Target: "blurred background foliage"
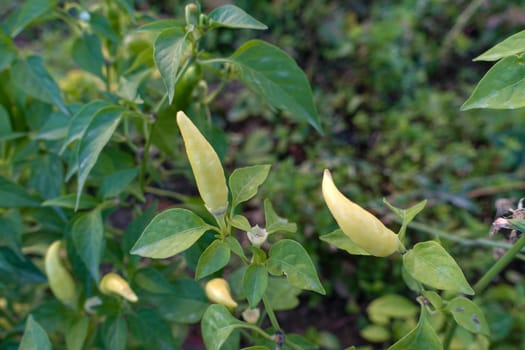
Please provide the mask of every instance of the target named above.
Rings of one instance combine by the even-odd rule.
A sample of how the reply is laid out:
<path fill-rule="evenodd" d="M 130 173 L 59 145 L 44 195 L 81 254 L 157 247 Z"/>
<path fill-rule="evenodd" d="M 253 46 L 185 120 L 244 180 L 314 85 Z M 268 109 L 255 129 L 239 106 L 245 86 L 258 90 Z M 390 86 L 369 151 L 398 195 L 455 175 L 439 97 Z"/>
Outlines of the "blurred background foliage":
<path fill-rule="evenodd" d="M 397 207 L 407 207 L 427 198 L 430 203 L 415 221 L 425 224 L 409 229 L 408 235 L 414 242 L 436 236 L 457 260 L 472 284 L 494 262 L 492 248 L 478 243 L 487 237 L 496 213 L 495 203 L 499 199 L 510 199 L 515 207 L 525 188 L 525 112 L 521 110 L 508 111 L 480 110 L 460 112 L 459 108 L 490 65 L 471 60 L 493 45 L 525 27 L 525 0 L 463 1 L 427 0 L 373 1 L 278 0 L 268 1 L 239 0 L 234 3 L 268 26 L 266 32 L 220 30 L 206 38 L 205 46 L 208 51 L 229 54 L 245 40 L 258 36 L 284 49 L 295 58 L 310 80 L 324 130 L 323 136 L 306 124 L 298 124 L 269 109 L 256 97 L 235 83 L 229 85 L 210 107 L 216 124 L 227 133 L 218 147 L 227 145 L 226 166 L 230 170 L 240 166 L 269 162 L 273 164 L 270 178 L 262 188 L 264 194 L 246 205 L 254 224 L 263 223 L 262 198 L 270 198 L 278 214 L 299 225 L 299 233 L 292 237 L 305 245 L 318 267 L 329 296 L 301 295 L 301 309 L 282 313 L 284 329 L 300 331 L 323 343 L 326 349 L 337 349 L 340 344 L 380 341 L 372 331 L 355 334 L 373 323 L 367 315 L 366 306 L 382 294 L 403 294 L 413 300 L 414 295 L 406 292 L 396 258 L 382 260 L 370 257 L 355 257 L 333 249 L 317 238 L 337 228 L 321 199 L 320 185 L 323 168 L 331 168 L 336 184 L 354 201 L 376 212 L 395 230 L 398 224 L 382 203 L 383 196 Z M 69 56 L 73 41 L 59 21 L 25 31 L 17 40 L 17 46 L 42 55 L 50 72 L 60 83 L 67 101 L 88 101 L 97 97 L 101 80 L 76 68 Z M 525 286 L 523 261 L 518 261 L 509 268 L 482 299 L 493 335 L 493 349 L 523 349 Z M 136 0 L 136 8 L 153 16 L 182 18 L 185 2 L 171 0 L 159 1 Z M 205 12 L 226 2 L 219 0 L 201 1 Z M 0 4 L 0 18 L 13 9 L 14 3 Z"/>

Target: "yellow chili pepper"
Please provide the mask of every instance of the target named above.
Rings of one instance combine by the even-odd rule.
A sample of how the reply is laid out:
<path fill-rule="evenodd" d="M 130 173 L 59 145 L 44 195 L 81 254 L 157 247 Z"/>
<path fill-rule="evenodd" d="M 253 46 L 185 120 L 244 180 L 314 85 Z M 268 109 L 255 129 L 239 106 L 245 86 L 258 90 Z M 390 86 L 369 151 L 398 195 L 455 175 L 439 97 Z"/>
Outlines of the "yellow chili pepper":
<path fill-rule="evenodd" d="M 99 288 L 102 293 L 108 295 L 114 294 L 122 297 L 129 301 L 134 302 L 138 302 L 138 297 L 130 287 L 127 281 L 118 274 L 111 272 L 103 276 L 99 284 Z"/>
<path fill-rule="evenodd" d="M 325 168 L 322 183 L 322 190 L 325 201 L 329 209 L 342 231 L 358 246 L 372 255 L 382 257 L 390 255 L 399 249 L 399 239 L 395 233 L 383 225 L 383 223 L 369 212 L 364 209 L 347 198 L 338 190 L 333 181 L 330 171 Z"/>
<path fill-rule="evenodd" d="M 222 216 L 225 212 L 228 206 L 228 190 L 224 173 L 220 160 L 214 149 L 183 111 L 177 112 L 177 122 L 183 138 L 187 154 L 197 185 L 200 195 L 204 202 L 207 209 L 215 216 Z"/>
<path fill-rule="evenodd" d="M 206 284 L 205 289 L 206 294 L 209 300 L 214 303 L 221 304 L 233 310 L 238 305 L 232 297 L 230 292 L 230 288 L 228 283 L 225 279 L 221 278 L 216 278 L 211 280 Z"/>
<path fill-rule="evenodd" d="M 61 241 L 55 241 L 49 246 L 45 255 L 45 269 L 50 288 L 55 296 L 58 300 L 74 309 L 77 307 L 78 293 L 76 288 L 76 284 L 69 270 L 65 266 L 61 257 L 62 245 Z"/>

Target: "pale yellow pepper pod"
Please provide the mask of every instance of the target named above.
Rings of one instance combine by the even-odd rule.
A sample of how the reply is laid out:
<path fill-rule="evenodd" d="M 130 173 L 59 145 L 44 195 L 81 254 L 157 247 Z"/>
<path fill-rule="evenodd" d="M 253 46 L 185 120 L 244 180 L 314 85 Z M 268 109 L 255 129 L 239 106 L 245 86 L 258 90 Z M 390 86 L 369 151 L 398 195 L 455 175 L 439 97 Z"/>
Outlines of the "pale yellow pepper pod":
<path fill-rule="evenodd" d="M 215 216 L 222 216 L 225 212 L 228 206 L 228 189 L 222 165 L 217 154 L 211 145 L 182 110 L 177 113 L 177 123 L 181 132 L 188 158 L 197 183 L 197 187 L 207 209 Z"/>
<path fill-rule="evenodd" d="M 99 284 L 99 289 L 103 294 L 110 295 L 118 295 L 122 297 L 131 302 L 138 302 L 138 297 L 130 287 L 127 281 L 118 274 L 111 272 L 103 276 Z"/>
<path fill-rule="evenodd" d="M 221 278 L 215 278 L 206 283 L 205 290 L 207 296 L 210 301 L 214 303 L 221 304 L 233 310 L 238 305 L 232 297 L 230 292 L 230 288 L 228 283 L 225 279 Z"/>
<path fill-rule="evenodd" d="M 53 293 L 58 300 L 74 309 L 77 307 L 78 293 L 75 282 L 69 270 L 65 267 L 64 262 L 61 257 L 62 247 L 62 241 L 54 241 L 48 248 L 46 252 L 44 261 L 46 274 L 47 276 L 50 288 Z"/>
<path fill-rule="evenodd" d="M 389 256 L 398 250 L 400 242 L 396 234 L 385 226 L 382 222 L 370 213 L 344 196 L 335 185 L 329 170 L 325 168 L 322 183 L 322 190 L 324 199 L 329 209 L 342 231 L 358 246 L 370 254 L 375 256 L 382 257 Z"/>

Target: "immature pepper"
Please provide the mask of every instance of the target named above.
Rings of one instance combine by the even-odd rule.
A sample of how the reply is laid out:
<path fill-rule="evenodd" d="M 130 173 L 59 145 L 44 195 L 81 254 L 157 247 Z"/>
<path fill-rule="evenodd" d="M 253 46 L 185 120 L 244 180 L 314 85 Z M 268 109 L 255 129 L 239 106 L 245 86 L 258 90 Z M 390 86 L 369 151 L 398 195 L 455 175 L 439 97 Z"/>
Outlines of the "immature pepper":
<path fill-rule="evenodd" d="M 228 283 L 225 279 L 221 278 L 215 278 L 206 283 L 205 290 L 208 299 L 214 303 L 221 304 L 233 310 L 238 305 L 232 297 L 230 292 L 230 288 Z"/>
<path fill-rule="evenodd" d="M 59 240 L 52 243 L 48 248 L 45 255 L 45 269 L 50 288 L 55 296 L 58 300 L 74 309 L 77 307 L 78 294 L 77 291 L 76 284 L 71 274 L 64 264 L 61 257 L 62 248 L 62 244 Z"/>
<path fill-rule="evenodd" d="M 215 216 L 222 216 L 225 212 L 228 206 L 228 190 L 224 173 L 221 163 L 217 154 L 211 145 L 182 110 L 177 113 L 177 123 L 181 132 L 190 164 L 197 183 L 197 187 L 207 209 Z"/>
<path fill-rule="evenodd" d="M 108 295 L 118 295 L 122 297 L 131 302 L 138 302 L 138 297 L 130 287 L 127 281 L 117 274 L 112 272 L 104 275 L 99 284 L 99 288 L 102 293 Z"/>
<path fill-rule="evenodd" d="M 347 198 L 338 190 L 333 181 L 330 171 L 325 168 L 322 183 L 322 190 L 324 199 L 329 209 L 342 231 L 358 246 L 372 255 L 382 257 L 388 256 L 398 250 L 399 244 L 399 240 L 396 234 L 383 225 L 383 223 L 369 212 L 351 201 Z"/>

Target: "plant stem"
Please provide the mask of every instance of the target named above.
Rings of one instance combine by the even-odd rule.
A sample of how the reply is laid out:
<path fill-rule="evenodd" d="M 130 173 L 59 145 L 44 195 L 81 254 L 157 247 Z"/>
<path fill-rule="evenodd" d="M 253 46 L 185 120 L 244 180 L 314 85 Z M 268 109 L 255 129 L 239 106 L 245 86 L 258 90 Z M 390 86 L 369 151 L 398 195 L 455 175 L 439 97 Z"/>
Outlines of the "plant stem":
<path fill-rule="evenodd" d="M 476 294 L 481 293 L 498 274 L 511 262 L 525 245 L 525 233 L 522 233 L 520 238 L 515 243 L 482 277 L 473 287 Z"/>
<path fill-rule="evenodd" d="M 512 261 L 518 254 L 523 247 L 525 247 L 525 233 L 522 233 L 520 239 L 493 265 L 482 277 L 473 287 L 474 290 L 477 296 L 478 295 L 483 292 L 493 279 L 507 266 L 512 262 Z M 448 350 L 457 327 L 457 323 L 449 317 L 447 331 L 443 345 L 444 350 Z"/>
<path fill-rule="evenodd" d="M 262 300 L 266 311 L 268 315 L 270 322 L 275 330 L 279 330 L 281 329 L 279 324 L 272 307 L 271 306 L 268 301 L 266 296 L 263 296 Z"/>

